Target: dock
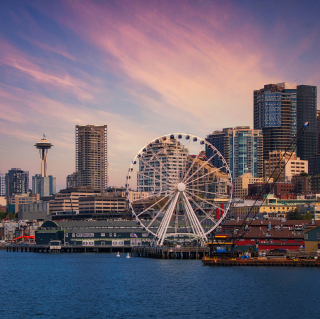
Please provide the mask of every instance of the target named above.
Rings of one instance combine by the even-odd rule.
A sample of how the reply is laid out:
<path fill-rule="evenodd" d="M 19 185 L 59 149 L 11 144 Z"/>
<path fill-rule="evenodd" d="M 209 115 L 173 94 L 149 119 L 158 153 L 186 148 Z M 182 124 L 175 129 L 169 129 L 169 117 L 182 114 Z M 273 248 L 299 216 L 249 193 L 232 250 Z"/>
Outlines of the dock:
<path fill-rule="evenodd" d="M 205 266 L 215 266 L 213 267 L 223 266 L 227 267 L 232 266 L 236 267 L 247 266 L 251 267 L 251 266 L 274 267 L 320 267 L 320 260 L 312 259 L 298 259 L 276 258 L 264 258 L 264 259 L 257 257 L 245 259 L 239 258 L 219 258 L 205 257 L 201 259 Z"/>
<path fill-rule="evenodd" d="M 183 247 L 179 248 L 175 247 L 144 247 L 134 246 L 131 251 L 132 256 L 139 257 L 153 258 L 162 259 L 201 259 L 205 256 L 209 254 L 209 247 Z"/>
<path fill-rule="evenodd" d="M 63 246 L 64 245 L 59 246 L 39 245 L 6 245 L 5 248 L 7 252 L 26 252 L 49 253 L 85 253 L 89 252 L 102 253 L 110 253 L 123 252 L 121 253 L 127 252 L 131 253 L 132 246 L 123 246 L 119 247 L 113 246 L 84 246 L 75 245 L 73 246 L 69 245 Z"/>

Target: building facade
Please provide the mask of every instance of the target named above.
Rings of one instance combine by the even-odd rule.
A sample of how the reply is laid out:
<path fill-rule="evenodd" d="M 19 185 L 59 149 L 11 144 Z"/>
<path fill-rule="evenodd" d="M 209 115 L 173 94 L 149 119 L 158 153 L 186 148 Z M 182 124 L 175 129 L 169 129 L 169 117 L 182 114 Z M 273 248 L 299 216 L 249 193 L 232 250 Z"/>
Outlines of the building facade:
<path fill-rule="evenodd" d="M 42 197 L 48 196 L 56 194 L 56 178 L 50 175 L 46 177 L 42 177 L 41 174 L 36 174 L 36 175 L 32 177 L 32 193 L 34 194 L 38 194 Z"/>
<path fill-rule="evenodd" d="M 288 83 L 267 84 L 262 89 L 254 91 L 254 129 L 261 129 L 263 134 L 263 155 L 264 159 L 267 159 L 270 151 L 279 150 L 285 150 L 290 146 L 291 141 L 297 130 L 297 89 L 296 85 L 289 85 Z"/>
<path fill-rule="evenodd" d="M 56 194 L 55 198 L 49 201 L 49 212 L 50 216 L 55 215 L 59 212 L 79 212 L 79 198 L 82 197 L 98 195 L 100 194 L 100 190 L 95 190 L 89 187 L 76 187 L 78 188 L 73 188 L 62 190 Z"/>
<path fill-rule="evenodd" d="M 30 204 L 40 199 L 40 195 L 38 194 L 19 194 L 21 195 L 16 195 L 11 197 L 10 200 L 10 204 L 15 206 L 15 213 L 18 213 L 20 205 Z"/>
<path fill-rule="evenodd" d="M 263 177 L 263 140 L 262 131 L 253 129 L 248 126 L 242 126 L 244 127 L 225 128 L 221 131 L 216 131 L 206 137 L 206 140 L 218 149 L 227 162 L 233 178 L 236 178 L 246 173 L 251 173 L 253 177 Z M 223 167 L 223 162 L 216 155 L 211 162 L 216 167 Z M 206 147 L 206 157 L 209 158 L 213 156 L 213 149 Z"/>
<path fill-rule="evenodd" d="M 318 152 L 318 134 L 317 111 L 317 86 L 302 85 L 298 85 L 297 88 L 297 129 L 302 128 L 305 122 L 309 122 L 309 125 L 300 139 L 297 143 L 297 156 L 304 160 L 308 160 Z"/>
<path fill-rule="evenodd" d="M 167 139 L 157 143 L 151 143 L 139 159 L 139 170 L 137 174 L 137 188 L 138 192 L 165 192 L 169 190 L 176 181 L 178 177 L 184 173 L 185 165 L 188 155 L 188 150 L 174 139 Z"/>
<path fill-rule="evenodd" d="M 248 186 L 249 184 L 260 183 L 264 183 L 268 180 L 264 178 L 253 177 L 251 173 L 245 173 L 243 175 L 233 179 L 233 198 L 246 198 L 244 197 L 248 195 Z M 273 180 L 272 178 L 269 182 L 270 182 L 274 181 Z"/>
<path fill-rule="evenodd" d="M 107 133 L 107 125 L 102 126 L 88 125 L 84 126 L 76 125 L 76 172 L 78 175 L 78 186 L 86 186 L 103 191 L 107 188 L 108 180 Z"/>
<path fill-rule="evenodd" d="M 299 175 L 302 173 L 308 173 L 308 161 L 304 160 L 300 160 L 300 158 L 296 156 L 295 152 L 292 153 L 283 151 L 273 151 L 269 153 L 269 158 L 264 161 L 264 178 L 272 177 L 278 181 L 283 181 L 290 182 L 293 176 Z"/>
<path fill-rule="evenodd" d="M 8 198 L 14 195 L 23 194 L 25 194 L 29 192 L 29 173 L 28 171 L 24 171 L 19 168 L 13 168 L 7 172 L 5 176 L 6 191 L 6 195 Z"/>
<path fill-rule="evenodd" d="M 0 174 L 0 196 L 5 196 L 6 194 L 6 187 L 5 178 L 5 174 L 1 173 Z"/>

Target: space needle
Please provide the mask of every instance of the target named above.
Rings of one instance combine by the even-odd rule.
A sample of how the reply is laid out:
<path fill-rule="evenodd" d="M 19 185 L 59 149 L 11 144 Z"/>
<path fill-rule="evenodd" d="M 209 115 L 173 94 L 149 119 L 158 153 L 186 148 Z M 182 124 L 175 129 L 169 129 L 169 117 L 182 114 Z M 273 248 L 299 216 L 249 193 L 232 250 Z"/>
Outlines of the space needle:
<path fill-rule="evenodd" d="M 42 177 L 46 177 L 47 175 L 47 158 L 48 150 L 53 146 L 51 143 L 47 142 L 47 140 L 44 134 L 43 133 L 43 137 L 40 141 L 40 142 L 35 144 L 34 146 L 39 150 L 41 162 L 41 175 Z"/>

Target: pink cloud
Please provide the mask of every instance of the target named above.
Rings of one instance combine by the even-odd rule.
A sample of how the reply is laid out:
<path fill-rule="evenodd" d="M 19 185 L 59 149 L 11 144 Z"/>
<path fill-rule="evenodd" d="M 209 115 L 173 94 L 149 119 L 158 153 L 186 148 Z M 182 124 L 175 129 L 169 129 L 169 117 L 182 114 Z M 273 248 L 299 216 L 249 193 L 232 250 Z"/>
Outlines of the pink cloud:
<path fill-rule="evenodd" d="M 125 73 L 129 82 L 133 81 L 135 85 L 134 91 L 139 85 L 148 87 L 160 95 L 162 100 L 154 103 L 143 103 L 143 106 L 161 114 L 175 114 L 179 118 L 179 111 L 189 115 L 189 119 L 197 119 L 204 122 L 206 127 L 212 126 L 212 114 L 220 122 L 221 126 L 230 125 L 230 115 L 237 113 L 237 121 L 251 122 L 252 105 L 252 91 L 268 81 L 262 71 L 260 66 L 265 59 L 264 45 L 247 47 L 249 36 L 245 39 L 237 39 L 242 30 L 238 30 L 235 35 L 229 34 L 229 41 L 225 42 L 214 34 L 221 32 L 230 18 L 227 12 L 219 10 L 210 17 L 206 16 L 207 23 L 211 29 L 207 30 L 201 24 L 192 22 L 198 19 L 205 19 L 202 13 L 198 18 L 195 13 L 190 23 L 183 18 L 183 14 L 179 15 L 175 21 L 171 20 L 168 13 L 160 14 L 155 10 L 144 10 L 138 5 L 131 5 L 127 2 L 121 6 L 124 17 L 129 11 L 133 13 L 130 19 L 122 19 L 112 15 L 109 11 L 93 2 L 89 6 L 81 2 L 72 2 L 71 6 L 76 14 L 76 19 L 63 21 L 82 37 L 91 42 L 107 55 L 112 54 L 121 73 Z M 247 23 L 243 28 L 244 34 L 250 34 L 258 37 L 258 32 Z M 190 11 L 186 2 L 182 9 L 186 11 L 190 19 Z M 140 101 L 151 100 L 140 95 Z M 241 106 L 242 112 L 234 111 Z M 136 95 L 139 101 L 139 91 Z"/>
<path fill-rule="evenodd" d="M 42 86 L 50 89 L 55 88 L 66 93 L 70 93 L 77 97 L 80 101 L 86 101 L 95 99 L 93 93 L 97 92 L 96 86 L 92 85 L 87 81 L 71 76 L 57 65 L 54 71 L 50 69 L 50 61 L 32 57 L 16 48 L 10 44 L 0 39 L 0 44 L 3 49 L 0 54 L 0 63 L 4 65 L 12 67 L 18 71 L 20 77 L 24 77 Z M 92 80 L 91 77 L 83 72 L 80 74 L 85 77 L 86 80 Z"/>

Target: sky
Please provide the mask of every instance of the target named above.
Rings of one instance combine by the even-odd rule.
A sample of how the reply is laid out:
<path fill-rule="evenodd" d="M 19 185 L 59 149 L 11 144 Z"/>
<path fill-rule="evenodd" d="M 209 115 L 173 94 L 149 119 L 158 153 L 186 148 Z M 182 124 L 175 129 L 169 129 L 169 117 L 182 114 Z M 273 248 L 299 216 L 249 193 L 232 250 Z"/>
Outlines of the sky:
<path fill-rule="evenodd" d="M 75 125 L 108 125 L 108 138 L 109 186 L 123 186 L 128 168 L 133 158 L 143 146 L 153 139 L 166 134 L 181 132 L 204 137 L 215 130 L 227 127 L 253 125 L 253 90 L 262 88 L 266 83 L 293 82 L 318 86 L 320 82 L 320 2 L 315 0 L 295 1 L 243 1 L 185 0 L 60 1 L 56 0 L 38 1 L 0 1 L 0 172 L 5 173 L 15 166 L 29 171 L 30 176 L 41 173 L 39 152 L 34 147 L 44 133 L 53 146 L 48 155 L 48 174 L 57 177 L 57 190 L 65 188 L 67 175 L 75 172 Z"/>

